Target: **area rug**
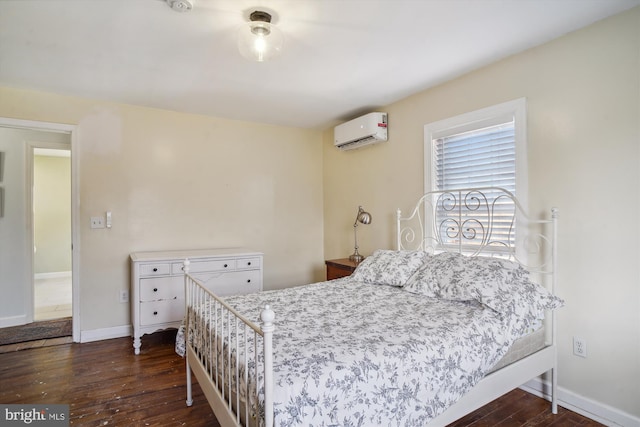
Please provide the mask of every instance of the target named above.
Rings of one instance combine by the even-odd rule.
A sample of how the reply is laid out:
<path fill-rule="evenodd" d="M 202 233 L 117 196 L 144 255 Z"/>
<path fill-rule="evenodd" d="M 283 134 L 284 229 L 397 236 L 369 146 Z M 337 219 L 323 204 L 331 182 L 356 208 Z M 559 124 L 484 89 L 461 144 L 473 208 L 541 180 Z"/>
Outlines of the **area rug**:
<path fill-rule="evenodd" d="M 30 341 L 54 338 L 68 336 L 72 335 L 72 317 L 35 322 L 29 324 L 4 328 L 0 328 L 0 345 L 4 345 Z"/>

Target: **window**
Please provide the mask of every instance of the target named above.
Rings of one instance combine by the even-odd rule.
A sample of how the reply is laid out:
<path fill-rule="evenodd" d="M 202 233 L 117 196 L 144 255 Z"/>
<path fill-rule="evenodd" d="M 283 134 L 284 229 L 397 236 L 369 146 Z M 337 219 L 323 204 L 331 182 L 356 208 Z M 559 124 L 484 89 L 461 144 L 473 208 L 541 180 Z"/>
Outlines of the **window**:
<path fill-rule="evenodd" d="M 513 117 L 506 122 L 459 133 L 455 133 L 432 140 L 434 186 L 437 190 L 476 187 L 498 186 L 515 193 L 515 127 Z"/>
<path fill-rule="evenodd" d="M 526 126 L 526 102 L 524 98 L 516 100 L 429 124 L 424 127 L 425 143 L 425 192 L 477 187 L 501 187 L 516 195 L 526 212 L 527 190 Z M 508 221 L 500 222 L 500 210 L 511 215 L 514 207 L 511 203 L 497 204 L 492 223 L 493 229 L 492 241 L 502 239 L 504 246 L 496 245 L 496 250 L 515 250 L 515 235 L 509 230 L 515 225 Z M 477 242 L 471 241 L 460 242 L 458 234 L 454 233 L 442 243 L 449 245 L 468 245 L 472 251 Z M 449 214 L 440 206 L 435 212 L 437 224 Z"/>

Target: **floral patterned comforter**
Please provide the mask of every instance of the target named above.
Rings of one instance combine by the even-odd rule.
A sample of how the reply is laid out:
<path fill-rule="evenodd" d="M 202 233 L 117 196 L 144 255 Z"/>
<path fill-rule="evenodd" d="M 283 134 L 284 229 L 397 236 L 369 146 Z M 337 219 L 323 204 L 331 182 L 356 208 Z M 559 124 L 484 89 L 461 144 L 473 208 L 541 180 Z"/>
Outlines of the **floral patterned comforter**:
<path fill-rule="evenodd" d="M 491 367 L 501 359 L 515 340 L 521 335 L 518 316 L 511 313 L 501 313 L 475 300 L 462 301 L 427 297 L 410 292 L 400 287 L 372 284 L 356 280 L 352 277 L 292 288 L 246 295 L 227 297 L 225 301 L 258 324 L 261 309 L 268 303 L 276 314 L 274 338 L 274 417 L 276 426 L 423 426 L 455 402 L 479 381 Z"/>

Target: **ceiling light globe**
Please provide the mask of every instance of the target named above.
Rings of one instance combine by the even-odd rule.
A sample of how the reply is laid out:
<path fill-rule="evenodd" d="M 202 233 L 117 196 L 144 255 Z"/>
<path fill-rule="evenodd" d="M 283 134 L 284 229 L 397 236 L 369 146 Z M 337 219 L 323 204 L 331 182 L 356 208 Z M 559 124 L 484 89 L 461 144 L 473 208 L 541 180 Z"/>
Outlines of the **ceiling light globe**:
<path fill-rule="evenodd" d="M 268 22 L 260 21 L 251 21 L 241 28 L 238 38 L 238 48 L 242 56 L 252 61 L 263 62 L 273 58 L 277 56 L 281 53 L 284 42 L 284 38 L 282 32 L 275 26 Z"/>

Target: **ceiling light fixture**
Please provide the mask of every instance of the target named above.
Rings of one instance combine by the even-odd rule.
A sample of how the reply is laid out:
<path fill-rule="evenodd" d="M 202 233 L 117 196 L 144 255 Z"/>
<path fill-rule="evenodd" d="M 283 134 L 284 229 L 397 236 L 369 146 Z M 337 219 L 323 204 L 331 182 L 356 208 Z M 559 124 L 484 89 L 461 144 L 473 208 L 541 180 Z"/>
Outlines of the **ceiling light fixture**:
<path fill-rule="evenodd" d="M 182 12 L 187 12 L 193 9 L 193 0 L 166 0 L 168 5 L 175 11 Z"/>
<path fill-rule="evenodd" d="M 243 25 L 238 38 L 238 48 L 243 57 L 259 62 L 264 62 L 278 55 L 282 50 L 284 38 L 281 31 L 271 23 L 272 15 L 263 11 L 255 11 L 250 14 L 249 31 Z"/>

